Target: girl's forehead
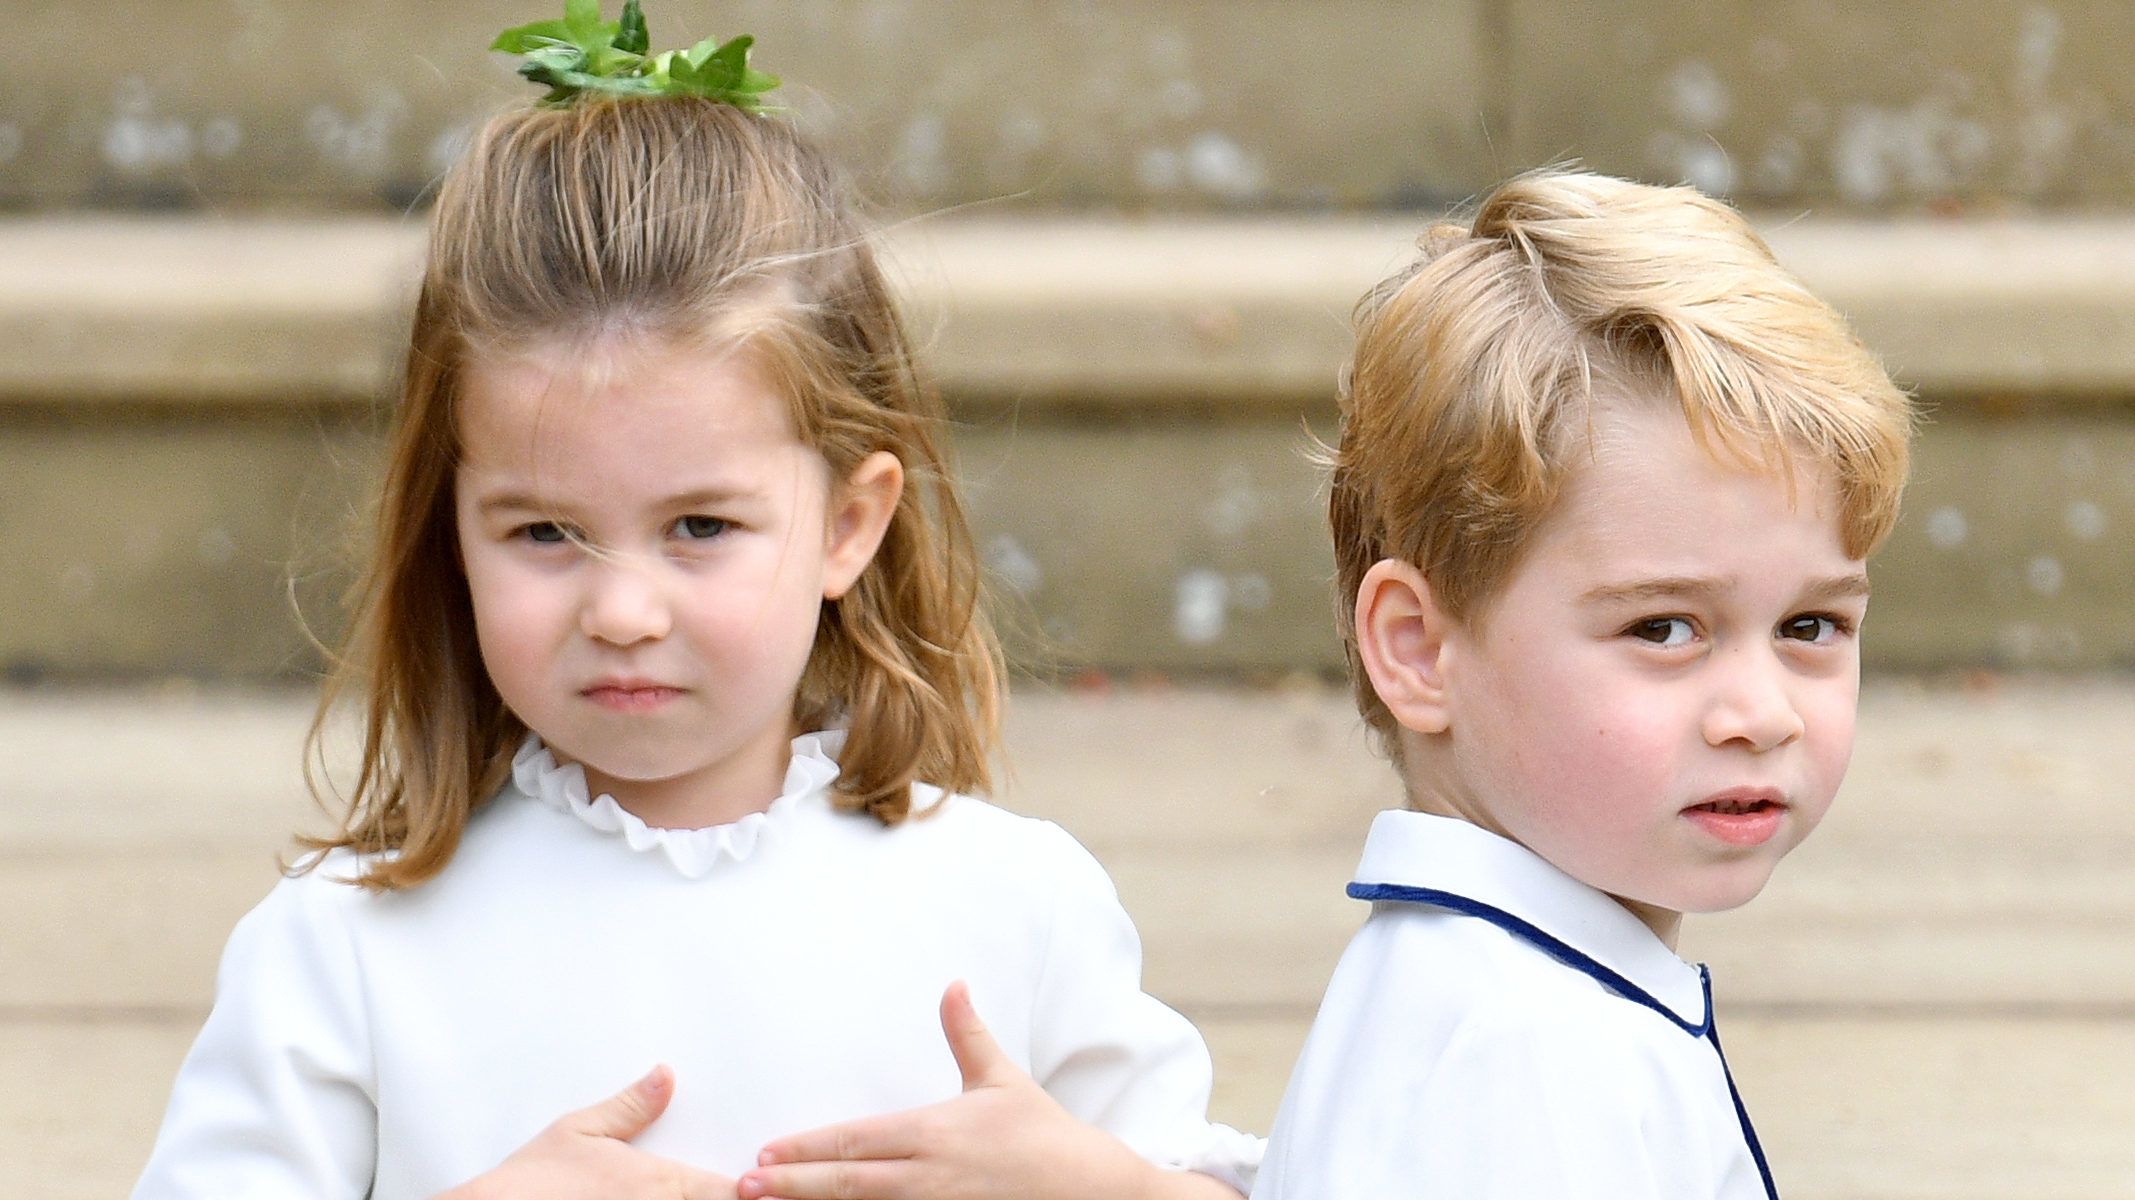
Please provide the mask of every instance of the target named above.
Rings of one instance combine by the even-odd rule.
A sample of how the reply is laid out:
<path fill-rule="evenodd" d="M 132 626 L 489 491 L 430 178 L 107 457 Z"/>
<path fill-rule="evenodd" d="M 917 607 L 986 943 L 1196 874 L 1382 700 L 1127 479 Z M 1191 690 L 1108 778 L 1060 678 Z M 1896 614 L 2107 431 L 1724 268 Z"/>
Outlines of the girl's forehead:
<path fill-rule="evenodd" d="M 706 348 L 605 337 L 582 345 L 560 344 L 515 353 L 471 356 L 463 374 L 458 417 L 463 454 L 471 458 L 518 454 L 590 443 L 634 444 L 643 449 L 681 450 L 701 445 L 764 447 L 792 442 L 796 438 L 790 406 L 753 353 L 739 347 Z"/>
<path fill-rule="evenodd" d="M 789 404 L 749 354 L 719 353 L 668 347 L 626 348 L 575 355 L 557 350 L 471 361 L 464 373 L 459 404 L 457 491 L 478 504 L 501 496 L 583 512 L 621 512 L 667 506 L 680 496 L 793 497 L 828 485 L 829 470 L 820 453 L 798 439 Z"/>

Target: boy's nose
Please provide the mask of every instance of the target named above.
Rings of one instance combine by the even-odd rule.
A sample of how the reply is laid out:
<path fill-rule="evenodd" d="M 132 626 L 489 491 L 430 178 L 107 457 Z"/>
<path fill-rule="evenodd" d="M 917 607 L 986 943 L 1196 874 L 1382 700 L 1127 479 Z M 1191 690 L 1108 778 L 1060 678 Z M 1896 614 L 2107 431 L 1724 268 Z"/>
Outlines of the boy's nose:
<path fill-rule="evenodd" d="M 620 647 L 665 637 L 672 628 L 672 614 L 657 582 L 644 565 L 623 559 L 613 559 L 595 564 L 589 589 L 580 613 L 581 633 L 590 638 Z"/>
<path fill-rule="evenodd" d="M 1769 650 L 1736 649 L 1731 660 L 1717 664 L 1724 673 L 1705 714 L 1704 734 L 1708 744 L 1718 747 L 1737 743 L 1759 752 L 1775 749 L 1799 738 L 1805 730 L 1804 720 L 1788 689 L 1785 668 Z"/>

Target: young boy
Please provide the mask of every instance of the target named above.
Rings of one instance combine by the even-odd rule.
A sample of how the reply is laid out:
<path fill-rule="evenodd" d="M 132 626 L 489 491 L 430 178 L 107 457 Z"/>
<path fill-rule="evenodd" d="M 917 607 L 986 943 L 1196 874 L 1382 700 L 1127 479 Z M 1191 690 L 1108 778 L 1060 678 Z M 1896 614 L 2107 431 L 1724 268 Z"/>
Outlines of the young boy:
<path fill-rule="evenodd" d="M 1893 524 L 1908 457 L 1909 403 L 1829 308 L 1785 273 L 1737 213 L 1696 193 L 1565 171 L 1520 177 L 1484 200 L 1471 227 L 1433 228 L 1418 263 L 1383 284 L 1363 303 L 1333 465 L 1331 507 L 1346 641 L 1360 707 L 1400 770 L 1408 807 L 1376 818 L 1350 894 L 1374 905 L 1334 976 L 1281 1108 L 1255 1200 L 1361 1197 L 1640 1200 L 1776 1196 L 1767 1165 L 1720 1052 L 1706 973 L 1672 953 L 1681 916 L 1744 904 L 1831 804 L 1851 752 L 1868 556 Z"/>

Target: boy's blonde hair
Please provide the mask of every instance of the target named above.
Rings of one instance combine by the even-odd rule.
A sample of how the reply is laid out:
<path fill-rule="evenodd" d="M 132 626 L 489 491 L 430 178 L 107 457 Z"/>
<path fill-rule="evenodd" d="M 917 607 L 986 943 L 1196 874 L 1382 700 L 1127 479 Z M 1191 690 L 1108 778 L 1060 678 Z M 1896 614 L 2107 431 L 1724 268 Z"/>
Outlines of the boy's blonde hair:
<path fill-rule="evenodd" d="M 492 118 L 445 180 L 438 200 L 369 563 L 355 591 L 352 630 L 323 692 L 306 764 L 319 761 L 321 733 L 338 698 L 353 693 L 364 718 L 360 765 L 340 832 L 305 844 L 375 854 L 361 882 L 377 891 L 409 887 L 432 877 L 450 861 L 471 811 L 502 785 L 526 728 L 504 707 L 482 663 L 457 542 L 453 496 L 459 432 L 456 411 L 469 358 L 621 332 L 679 341 L 747 345 L 787 397 L 800 438 L 820 452 L 841 481 L 870 453 L 887 449 L 904 462 L 909 482 L 875 557 L 848 594 L 826 604 L 793 714 L 804 729 L 849 723 L 835 798 L 892 825 L 908 816 L 913 781 L 964 791 L 984 790 L 997 734 L 999 648 L 979 605 L 979 569 L 940 435 L 941 403 L 916 377 L 908 342 L 862 222 L 827 159 L 788 124 L 700 98 L 584 100 L 566 109 L 520 108 Z"/>
<path fill-rule="evenodd" d="M 1889 533 L 1907 471 L 1910 403 L 1835 312 L 1786 273 L 1739 213 L 1688 188 L 1662 188 L 1584 172 L 1547 170 L 1513 179 L 1482 200 L 1470 225 L 1435 225 L 1420 242 L 1420 258 L 1373 289 L 1358 306 L 1355 351 L 1343 378 L 1340 440 L 1331 455 L 1330 513 L 1338 577 L 1338 617 L 1360 708 L 1369 725 L 1391 740 L 1394 722 L 1361 668 L 1353 608 L 1364 572 L 1381 559 L 1405 560 L 1421 569 L 1438 604 L 1457 619 L 1476 619 L 1513 570 L 1577 460 L 1596 400 L 1678 402 L 1699 444 L 1741 466 L 1786 472 L 1797 454 L 1829 468 L 1837 479 L 1841 537 L 1847 553 L 1864 558 Z"/>

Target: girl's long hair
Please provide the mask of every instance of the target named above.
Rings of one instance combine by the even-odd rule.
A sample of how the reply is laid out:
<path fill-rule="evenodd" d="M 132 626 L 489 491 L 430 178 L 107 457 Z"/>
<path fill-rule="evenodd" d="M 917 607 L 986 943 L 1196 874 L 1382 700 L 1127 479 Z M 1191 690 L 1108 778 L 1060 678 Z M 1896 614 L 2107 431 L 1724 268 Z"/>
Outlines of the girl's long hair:
<path fill-rule="evenodd" d="M 361 752 L 337 833 L 299 841 L 310 850 L 345 848 L 368 856 L 358 882 L 376 891 L 407 888 L 431 878 L 451 860 L 471 812 L 503 785 L 526 727 L 504 706 L 482 663 L 455 527 L 456 406 L 469 357 L 615 333 L 745 347 L 768 367 L 791 406 L 800 438 L 820 451 L 840 480 L 870 453 L 886 449 L 903 461 L 909 482 L 875 558 L 850 593 L 826 604 L 793 712 L 801 728 L 848 725 L 835 801 L 894 825 L 907 817 L 917 780 L 955 791 L 984 791 L 998 731 L 1000 649 L 980 606 L 980 574 L 962 507 L 952 485 L 940 400 L 916 375 L 906 334 L 860 218 L 826 158 L 788 125 L 705 99 L 665 98 L 587 101 L 568 108 L 512 110 L 489 121 L 441 187 L 375 522 L 376 540 L 353 593 L 350 631 L 328 674 L 306 748 L 307 779 L 324 804 L 325 731 L 344 702 L 360 714 Z"/>

